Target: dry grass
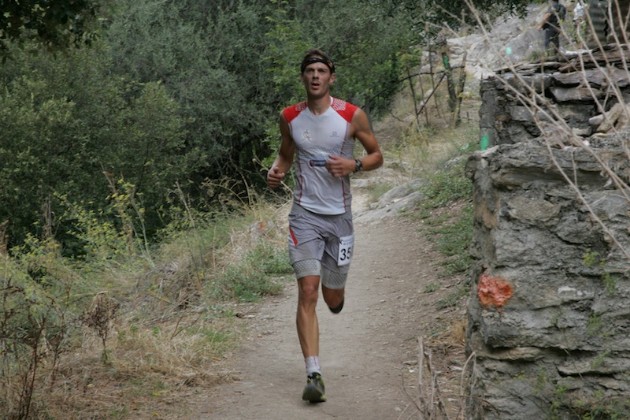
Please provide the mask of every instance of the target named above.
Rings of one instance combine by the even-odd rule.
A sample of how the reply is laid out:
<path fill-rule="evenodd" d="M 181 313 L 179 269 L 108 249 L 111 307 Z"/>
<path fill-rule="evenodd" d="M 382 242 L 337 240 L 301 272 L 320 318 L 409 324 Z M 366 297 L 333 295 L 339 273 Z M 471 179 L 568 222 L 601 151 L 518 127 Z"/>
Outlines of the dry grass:
<path fill-rule="evenodd" d="M 235 300 L 227 300 L 213 289 L 229 271 L 232 276 L 248 276 L 250 268 L 241 268 L 245 261 L 258 269 L 256 274 L 260 277 L 262 264 L 257 264 L 257 258 L 268 259 L 266 254 L 253 254 L 276 249 L 283 254 L 286 244 L 283 213 L 274 205 L 257 202 L 240 217 L 222 221 L 217 224 L 200 224 L 198 229 L 174 237 L 152 256 L 151 264 L 143 264 L 147 269 L 108 266 L 104 272 L 93 273 L 103 285 L 112 284 L 109 293 L 99 293 L 81 320 L 72 321 L 84 325 L 66 338 L 64 347 L 53 367 L 50 353 L 44 353 L 36 372 L 33 399 L 29 418 L 165 418 L 184 415 L 182 402 L 190 395 L 234 379 L 222 370 L 222 360 L 236 347 L 243 332 L 243 321 L 239 317 L 242 304 Z M 4 376 L 3 394 L 17 396 L 21 387 L 19 378 Z"/>
<path fill-rule="evenodd" d="M 241 330 L 237 318 L 230 316 L 218 316 L 210 310 L 199 308 L 195 310 L 181 311 L 178 318 L 159 323 L 145 319 L 142 312 L 130 311 L 121 319 L 112 321 L 110 337 L 107 342 L 107 361 L 102 360 L 103 349 L 100 337 L 91 329 L 85 327 L 79 345 L 63 356 L 56 369 L 54 384 L 48 376 L 49 369 L 42 367 L 34 400 L 36 403 L 32 411 L 35 418 L 138 418 L 160 417 L 169 412 L 171 406 L 180 402 L 184 395 L 195 389 L 206 389 L 218 383 L 233 380 L 230 376 L 221 372 L 220 362 L 224 354 L 236 345 Z"/>

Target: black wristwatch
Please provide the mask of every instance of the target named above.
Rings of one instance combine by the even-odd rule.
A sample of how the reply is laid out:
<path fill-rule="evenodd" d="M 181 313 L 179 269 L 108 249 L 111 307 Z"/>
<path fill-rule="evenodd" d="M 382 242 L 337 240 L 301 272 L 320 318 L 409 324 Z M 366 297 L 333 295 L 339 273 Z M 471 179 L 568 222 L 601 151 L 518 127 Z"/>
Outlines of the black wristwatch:
<path fill-rule="evenodd" d="M 355 173 L 361 171 L 363 169 L 363 165 L 360 159 L 355 159 L 355 167 L 354 171 Z"/>

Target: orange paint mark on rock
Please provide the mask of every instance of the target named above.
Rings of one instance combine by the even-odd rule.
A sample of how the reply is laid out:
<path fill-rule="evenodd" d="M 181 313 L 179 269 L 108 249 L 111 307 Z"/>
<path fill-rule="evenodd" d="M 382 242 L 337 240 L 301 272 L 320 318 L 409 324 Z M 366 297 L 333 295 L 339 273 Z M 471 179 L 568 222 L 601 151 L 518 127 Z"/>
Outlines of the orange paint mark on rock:
<path fill-rule="evenodd" d="M 502 308 L 513 295 L 513 287 L 508 281 L 500 277 L 495 276 L 491 276 L 483 272 L 479 279 L 477 290 L 477 295 L 482 306 L 487 307 L 491 307 Z"/>

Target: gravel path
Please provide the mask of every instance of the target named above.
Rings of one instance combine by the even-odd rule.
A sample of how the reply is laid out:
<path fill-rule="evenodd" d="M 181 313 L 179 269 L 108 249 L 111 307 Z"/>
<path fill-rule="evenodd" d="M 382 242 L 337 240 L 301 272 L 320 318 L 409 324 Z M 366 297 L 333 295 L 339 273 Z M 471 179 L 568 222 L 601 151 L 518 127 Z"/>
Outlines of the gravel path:
<path fill-rule="evenodd" d="M 210 395 L 193 403 L 194 418 L 232 420 L 257 419 L 399 419 L 418 418 L 417 400 L 418 392 L 417 379 L 418 337 L 432 335 L 438 330 L 448 329 L 448 314 L 441 314 L 434 308 L 441 291 L 447 294 L 449 286 L 445 279 L 437 279 L 439 257 L 411 219 L 390 217 L 386 219 L 356 224 L 356 251 L 347 286 L 346 305 L 340 315 L 332 315 L 321 300 L 318 309 L 320 328 L 320 357 L 329 401 L 321 404 L 309 404 L 300 399 L 305 380 L 303 361 L 295 330 L 296 285 L 291 282 L 282 295 L 272 298 L 256 309 L 249 320 L 248 338 L 230 360 L 228 370 L 238 380 L 214 388 Z M 446 370 L 450 362 L 461 366 L 462 351 L 456 344 L 442 361 Z M 457 391 L 447 380 L 441 388 L 448 401 L 456 401 Z M 436 293 L 426 293 L 431 284 L 441 285 Z M 460 310 L 451 315 L 461 316 Z"/>

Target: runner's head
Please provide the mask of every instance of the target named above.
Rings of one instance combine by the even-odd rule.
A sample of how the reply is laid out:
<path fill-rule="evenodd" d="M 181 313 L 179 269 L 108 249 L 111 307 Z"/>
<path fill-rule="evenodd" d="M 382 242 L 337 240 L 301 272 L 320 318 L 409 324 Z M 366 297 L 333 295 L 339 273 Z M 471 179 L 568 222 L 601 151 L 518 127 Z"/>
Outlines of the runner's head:
<path fill-rule="evenodd" d="M 335 73 L 335 65 L 326 53 L 319 49 L 312 49 L 307 52 L 301 63 L 300 69 L 302 75 L 308 65 L 319 62 L 325 64 L 329 68 L 331 73 Z"/>

